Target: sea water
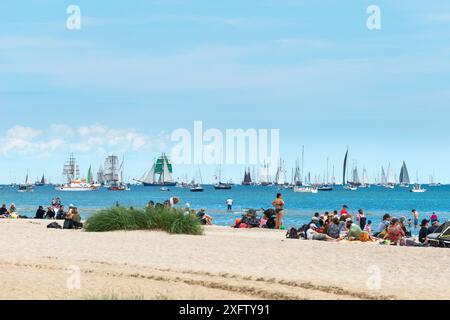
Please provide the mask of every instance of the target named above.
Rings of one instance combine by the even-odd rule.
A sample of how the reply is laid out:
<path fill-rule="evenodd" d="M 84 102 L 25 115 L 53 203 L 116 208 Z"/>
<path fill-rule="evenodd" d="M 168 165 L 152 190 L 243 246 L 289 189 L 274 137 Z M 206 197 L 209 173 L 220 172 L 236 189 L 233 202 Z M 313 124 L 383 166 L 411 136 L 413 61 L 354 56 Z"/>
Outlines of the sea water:
<path fill-rule="evenodd" d="M 204 208 L 214 219 L 215 225 L 230 226 L 242 214 L 242 210 L 248 208 L 272 208 L 271 203 L 280 191 L 286 204 L 284 220 L 285 227 L 300 226 L 308 221 L 316 211 L 322 213 L 326 211 L 340 210 L 344 204 L 348 206 L 350 213 L 356 214 L 358 209 L 363 209 L 368 219 L 373 221 L 375 229 L 383 214 L 388 213 L 396 217 L 405 216 L 412 219 L 411 209 L 418 209 L 421 218 L 429 218 L 432 212 L 436 212 L 442 222 L 450 219 L 450 186 L 431 187 L 423 185 L 428 191 L 424 193 L 411 193 L 408 188 L 400 188 L 390 189 L 374 186 L 370 188 L 353 191 L 344 190 L 341 186 L 336 186 L 332 192 L 321 192 L 317 194 L 303 193 L 295 193 L 289 189 L 283 189 L 273 186 L 264 187 L 260 186 L 235 186 L 230 190 L 216 190 L 210 185 L 205 185 L 203 193 L 193 193 L 188 189 L 174 187 L 168 192 L 163 192 L 157 187 L 131 186 L 131 191 L 109 191 L 105 188 L 92 192 L 61 192 L 50 186 L 36 187 L 34 193 L 19 193 L 16 188 L 5 186 L 0 187 L 0 202 L 9 205 L 14 202 L 20 214 L 33 217 L 39 204 L 45 207 L 50 206 L 52 198 L 60 197 L 66 208 L 71 204 L 78 207 L 83 218 L 87 218 L 100 209 L 114 206 L 118 202 L 123 206 L 143 207 L 151 200 L 156 203 L 163 202 L 173 196 L 180 197 L 179 207 L 183 208 L 188 202 L 193 210 Z M 226 201 L 229 197 L 234 200 L 233 213 L 226 213 Z"/>

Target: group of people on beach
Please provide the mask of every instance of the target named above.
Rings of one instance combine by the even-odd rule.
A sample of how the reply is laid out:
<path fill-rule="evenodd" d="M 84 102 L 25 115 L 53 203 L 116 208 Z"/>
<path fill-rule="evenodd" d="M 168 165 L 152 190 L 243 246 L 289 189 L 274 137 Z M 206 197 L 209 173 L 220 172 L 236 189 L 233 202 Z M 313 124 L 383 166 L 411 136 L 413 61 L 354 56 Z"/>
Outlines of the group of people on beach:
<path fill-rule="evenodd" d="M 60 220 L 64 220 L 63 228 L 68 229 L 75 229 L 82 228 L 81 217 L 76 206 L 72 204 L 69 207 L 66 213 L 60 198 L 58 197 L 52 199 L 50 207 L 49 205 L 46 210 L 42 205 L 38 207 L 35 214 L 34 219 Z M 0 218 L 18 219 L 21 218 L 25 219 L 29 217 L 17 214 L 17 208 L 13 202 L 8 210 L 5 203 L 0 209 Z"/>

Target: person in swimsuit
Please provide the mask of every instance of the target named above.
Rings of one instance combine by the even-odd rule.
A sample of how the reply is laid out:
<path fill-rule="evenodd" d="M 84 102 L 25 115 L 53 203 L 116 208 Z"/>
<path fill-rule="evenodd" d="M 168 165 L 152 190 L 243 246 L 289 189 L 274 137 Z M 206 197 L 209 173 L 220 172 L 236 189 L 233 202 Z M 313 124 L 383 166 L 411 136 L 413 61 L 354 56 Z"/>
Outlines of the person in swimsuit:
<path fill-rule="evenodd" d="M 417 210 L 413 209 L 412 211 L 414 220 L 414 229 L 417 229 L 419 224 L 419 214 Z"/>
<path fill-rule="evenodd" d="M 276 214 L 276 222 L 275 229 L 280 229 L 282 225 L 283 212 L 285 203 L 282 198 L 282 194 L 278 192 L 277 197 L 272 203 L 272 204 L 275 208 Z"/>

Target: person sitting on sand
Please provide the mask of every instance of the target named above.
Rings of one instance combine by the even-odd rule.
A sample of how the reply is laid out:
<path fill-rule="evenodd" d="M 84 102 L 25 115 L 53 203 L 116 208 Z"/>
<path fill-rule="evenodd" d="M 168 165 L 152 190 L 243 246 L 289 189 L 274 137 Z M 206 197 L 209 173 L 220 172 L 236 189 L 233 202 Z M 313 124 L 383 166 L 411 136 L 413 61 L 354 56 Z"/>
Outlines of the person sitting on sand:
<path fill-rule="evenodd" d="M 57 214 L 56 215 L 56 219 L 59 220 L 64 220 L 66 216 L 66 212 L 64 210 L 64 206 L 61 205 L 59 209 Z"/>
<path fill-rule="evenodd" d="M 380 234 L 384 232 L 388 228 L 390 221 L 391 217 L 389 214 L 385 214 L 383 217 L 383 219 L 378 226 L 377 233 L 374 234 L 375 237 L 379 237 Z"/>
<path fill-rule="evenodd" d="M 0 209 L 0 217 L 3 217 L 8 214 L 8 211 L 6 207 L 6 204 L 2 204 L 1 208 Z"/>
<path fill-rule="evenodd" d="M 346 221 L 346 227 L 348 230 L 347 236 L 346 237 L 349 241 L 353 241 L 360 240 L 361 233 L 363 232 L 358 224 L 353 223 L 353 219 L 352 218 L 348 218 Z"/>
<path fill-rule="evenodd" d="M 408 237 L 412 237 L 412 226 L 413 222 L 412 219 L 408 219 L 407 223 L 405 224 L 405 228 L 406 230 L 405 235 Z"/>
<path fill-rule="evenodd" d="M 73 205 L 70 205 L 64 221 L 64 229 L 75 229 L 82 228 L 81 217 L 79 213 L 77 208 Z"/>
<path fill-rule="evenodd" d="M 306 233 L 307 237 L 307 240 L 327 241 L 335 241 L 337 240 L 325 234 L 321 233 L 318 232 L 318 230 L 317 226 L 313 223 L 312 223 Z"/>
<path fill-rule="evenodd" d="M 49 207 L 48 206 L 47 211 L 44 217 L 46 219 L 55 219 L 56 215 L 55 214 L 54 208 L 53 207 Z"/>
<path fill-rule="evenodd" d="M 429 220 L 425 219 L 423 219 L 420 226 L 421 228 L 419 232 L 419 242 L 425 245 L 428 245 L 428 236 Z"/>
<path fill-rule="evenodd" d="M 387 237 L 391 242 L 393 244 L 397 244 L 404 245 L 404 241 L 403 238 L 405 235 L 399 219 L 393 218 L 387 231 Z"/>
<path fill-rule="evenodd" d="M 150 209 L 154 209 L 155 208 L 155 204 L 154 201 L 149 201 L 147 205 L 147 208 Z"/>
<path fill-rule="evenodd" d="M 46 213 L 46 212 L 43 207 L 44 206 L 39 206 L 39 207 L 36 212 L 34 220 L 35 219 L 44 219 L 44 217 Z"/>
<path fill-rule="evenodd" d="M 328 226 L 327 231 L 327 235 L 331 237 L 331 238 L 338 239 L 340 235 L 339 218 L 338 216 L 334 217 L 332 221 Z"/>
<path fill-rule="evenodd" d="M 278 193 L 276 198 L 272 203 L 272 204 L 275 208 L 276 212 L 276 224 L 275 229 L 280 229 L 282 226 L 282 221 L 285 203 L 282 198 L 283 198 L 282 194 L 280 193 Z"/>

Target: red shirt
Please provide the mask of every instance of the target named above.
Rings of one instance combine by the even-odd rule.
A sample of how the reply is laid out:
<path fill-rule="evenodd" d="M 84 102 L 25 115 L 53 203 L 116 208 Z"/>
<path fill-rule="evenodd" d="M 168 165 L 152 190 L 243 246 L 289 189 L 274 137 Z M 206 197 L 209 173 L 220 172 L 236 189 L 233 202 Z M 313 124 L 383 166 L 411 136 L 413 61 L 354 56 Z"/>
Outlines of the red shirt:
<path fill-rule="evenodd" d="M 343 215 L 348 215 L 348 213 L 347 209 L 343 208 L 340 213 L 341 217 Z"/>

